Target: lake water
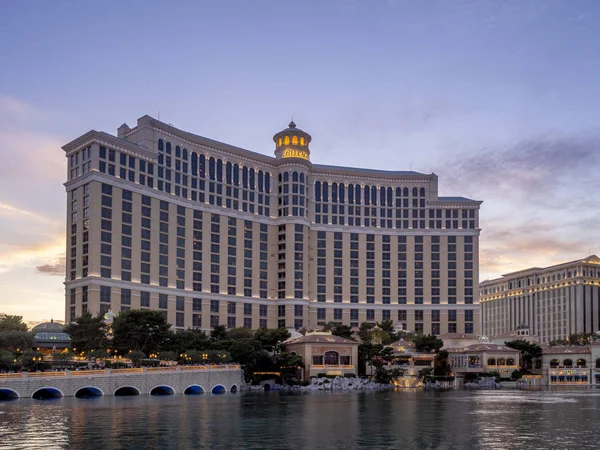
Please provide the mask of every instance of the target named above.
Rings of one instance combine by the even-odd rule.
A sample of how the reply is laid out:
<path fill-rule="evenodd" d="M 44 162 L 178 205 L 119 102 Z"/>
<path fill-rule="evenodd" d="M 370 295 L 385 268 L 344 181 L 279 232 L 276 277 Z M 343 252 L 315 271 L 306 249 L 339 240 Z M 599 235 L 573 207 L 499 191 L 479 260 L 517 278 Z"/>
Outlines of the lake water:
<path fill-rule="evenodd" d="M 0 402 L 0 449 L 60 449 L 64 448 L 99 449 L 179 449 L 205 448 L 228 449 L 244 448 L 309 449 L 397 448 L 408 449 L 544 449 L 600 448 L 600 390 L 583 390 L 526 392 L 513 390 L 493 391 L 452 391 L 440 392 L 415 390 L 357 393 L 326 393 L 287 395 L 274 393 L 225 395 L 108 397 L 87 399 L 67 398 L 43 401 L 24 399 Z"/>

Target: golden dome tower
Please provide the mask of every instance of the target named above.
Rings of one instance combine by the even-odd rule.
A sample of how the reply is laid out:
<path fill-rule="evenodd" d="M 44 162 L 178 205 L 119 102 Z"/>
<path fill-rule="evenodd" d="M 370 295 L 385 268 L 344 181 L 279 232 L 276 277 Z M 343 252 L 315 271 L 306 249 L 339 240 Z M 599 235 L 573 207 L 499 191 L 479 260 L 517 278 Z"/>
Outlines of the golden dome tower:
<path fill-rule="evenodd" d="M 287 128 L 274 135 L 273 139 L 276 146 L 275 153 L 276 159 L 283 159 L 292 158 L 310 161 L 310 155 L 309 144 L 312 138 L 309 134 L 297 128 L 293 120 L 292 121 Z"/>

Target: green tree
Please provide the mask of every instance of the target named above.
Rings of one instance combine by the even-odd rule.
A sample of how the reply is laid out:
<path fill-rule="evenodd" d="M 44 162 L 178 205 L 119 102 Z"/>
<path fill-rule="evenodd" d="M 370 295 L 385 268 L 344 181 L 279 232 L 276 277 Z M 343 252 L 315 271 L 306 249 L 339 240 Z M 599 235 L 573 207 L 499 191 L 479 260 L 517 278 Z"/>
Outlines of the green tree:
<path fill-rule="evenodd" d="M 144 352 L 145 355 L 158 352 L 170 346 L 173 338 L 173 334 L 170 330 L 170 325 L 161 311 L 153 310 L 131 310 L 122 312 L 115 317 L 112 324 L 113 332 L 113 348 L 125 356 L 129 353 L 129 350 L 138 350 Z"/>
<path fill-rule="evenodd" d="M 22 316 L 12 315 L 7 314 L 3 313 L 0 313 L 0 332 L 13 331 L 21 331 L 26 332 L 28 329 L 26 324 L 22 320 Z"/>
<path fill-rule="evenodd" d="M 223 340 L 227 338 L 227 328 L 223 325 L 215 325 L 211 331 L 210 338 L 214 341 Z"/>
<path fill-rule="evenodd" d="M 285 381 L 289 383 L 293 380 L 297 380 L 300 375 L 300 369 L 304 367 L 304 363 L 301 356 L 294 353 L 282 352 L 277 357 L 277 364 L 282 377 Z"/>
<path fill-rule="evenodd" d="M 448 359 L 449 355 L 448 351 L 444 350 L 440 350 L 435 356 L 434 361 L 434 368 L 433 372 L 434 376 L 439 377 L 447 377 L 451 373 L 451 369 L 448 363 Z"/>
<path fill-rule="evenodd" d="M 254 338 L 258 340 L 266 351 L 272 353 L 278 353 L 279 351 L 280 344 L 284 341 L 290 338 L 291 334 L 286 328 L 278 328 L 274 329 L 264 328 L 260 328 L 254 331 Z"/>
<path fill-rule="evenodd" d="M 375 326 L 371 323 L 367 322 L 362 322 L 359 327 L 359 332 L 358 330 L 357 334 L 362 342 L 365 343 L 371 342 L 371 336 L 372 330 Z"/>
<path fill-rule="evenodd" d="M 210 340 L 204 331 L 195 329 L 189 329 L 179 333 L 174 334 L 171 338 L 171 344 L 170 348 L 178 354 L 190 350 L 202 350 L 210 348 L 211 342 Z"/>
<path fill-rule="evenodd" d="M 107 327 L 101 314 L 94 317 L 88 312 L 77 318 L 66 326 L 64 330 L 71 338 L 71 346 L 78 352 L 83 352 L 87 353 L 93 350 L 105 351 L 109 346 L 109 341 L 107 338 Z"/>
<path fill-rule="evenodd" d="M 353 335 L 354 334 L 350 326 L 341 324 L 342 323 L 330 321 L 323 328 L 324 331 L 331 331 L 332 335 L 341 337 L 347 339 L 356 340 Z"/>
<path fill-rule="evenodd" d="M 413 336 L 413 342 L 415 346 L 417 352 L 424 353 L 436 353 L 444 346 L 443 340 L 439 339 L 433 335 L 426 335 L 418 334 Z"/>
<path fill-rule="evenodd" d="M 254 334 L 253 331 L 248 328 L 240 327 L 236 328 L 233 328 L 228 330 L 226 336 L 227 339 L 233 340 L 248 339 L 252 339 Z"/>
<path fill-rule="evenodd" d="M 518 340 L 509 341 L 505 342 L 505 345 L 510 348 L 517 350 L 521 353 L 521 367 L 523 371 L 526 371 L 531 365 L 533 359 L 541 357 L 543 353 L 542 348 L 538 344 L 527 341 L 522 339 Z"/>
<path fill-rule="evenodd" d="M 18 349 L 22 351 L 33 348 L 33 335 L 31 332 L 14 330 L 9 330 L 7 331 L 0 332 L 0 349 L 14 350 Z"/>
<path fill-rule="evenodd" d="M 10 368 L 13 368 L 15 364 L 16 355 L 12 352 L 8 350 L 1 349 L 0 352 L 0 368 L 4 371 L 8 371 L 12 369 Z"/>
<path fill-rule="evenodd" d="M 144 352 L 139 350 L 135 350 L 135 351 L 130 352 L 127 356 L 131 361 L 134 367 L 140 367 L 142 361 L 146 356 Z"/>

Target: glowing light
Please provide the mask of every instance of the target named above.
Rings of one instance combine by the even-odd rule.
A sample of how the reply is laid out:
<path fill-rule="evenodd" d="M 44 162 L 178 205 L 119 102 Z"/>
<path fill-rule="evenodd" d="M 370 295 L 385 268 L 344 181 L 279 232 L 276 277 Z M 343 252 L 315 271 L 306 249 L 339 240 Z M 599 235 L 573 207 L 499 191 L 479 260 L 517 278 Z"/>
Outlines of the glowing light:
<path fill-rule="evenodd" d="M 285 149 L 282 154 L 283 158 L 298 158 L 302 159 L 309 160 L 309 156 L 308 152 L 299 150 L 291 149 Z"/>

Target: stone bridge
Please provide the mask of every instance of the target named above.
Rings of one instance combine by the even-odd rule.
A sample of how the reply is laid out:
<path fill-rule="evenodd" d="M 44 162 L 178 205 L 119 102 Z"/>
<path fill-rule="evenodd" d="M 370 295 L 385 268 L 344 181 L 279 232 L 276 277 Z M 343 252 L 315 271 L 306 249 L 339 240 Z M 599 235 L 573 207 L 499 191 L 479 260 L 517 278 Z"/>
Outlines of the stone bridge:
<path fill-rule="evenodd" d="M 48 399 L 46 398 L 73 396 L 81 398 L 96 396 L 147 395 L 197 394 L 210 393 L 217 394 L 229 392 L 237 393 L 243 380 L 243 373 L 239 365 L 202 365 L 200 366 L 185 366 L 74 371 L 18 373 L 0 374 L 0 400 L 19 398 Z"/>

